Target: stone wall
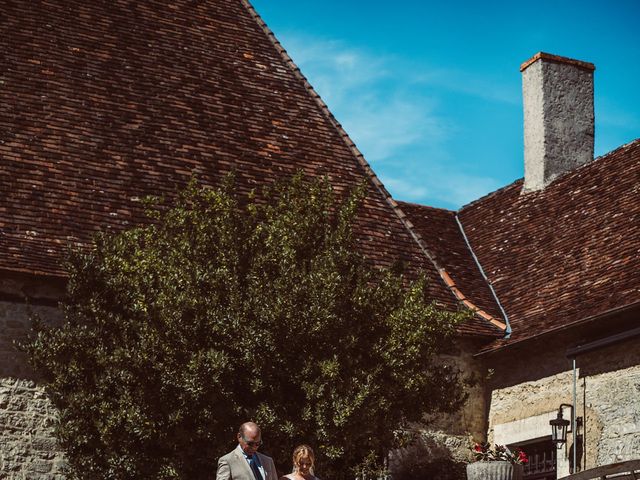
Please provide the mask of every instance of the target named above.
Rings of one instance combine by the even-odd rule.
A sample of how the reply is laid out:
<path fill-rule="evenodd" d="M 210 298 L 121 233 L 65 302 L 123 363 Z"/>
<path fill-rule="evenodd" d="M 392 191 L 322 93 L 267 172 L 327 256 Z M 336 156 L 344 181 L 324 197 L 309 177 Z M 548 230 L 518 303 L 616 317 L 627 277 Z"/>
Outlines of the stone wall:
<path fill-rule="evenodd" d="M 576 415 L 583 418 L 583 426 L 579 428 L 578 465 L 585 469 L 621 461 L 640 458 L 640 337 L 623 342 L 576 357 L 577 389 Z M 489 417 L 489 441 L 493 443 L 518 443 L 550 435 L 549 420 L 555 417 L 561 403 L 573 404 L 573 372 L 571 360 L 566 357 L 566 350 L 572 339 L 568 333 L 554 338 L 549 338 L 494 356 L 490 362 L 496 371 L 491 381 L 491 395 Z M 558 452 L 558 475 L 568 474 L 572 457 L 573 435 L 569 433 L 567 445 Z M 564 419 L 571 419 L 571 408 L 564 408 Z"/>
<path fill-rule="evenodd" d="M 0 378 L 0 478 L 11 480 L 61 480 L 65 478 L 62 474 L 64 460 L 53 436 L 53 424 L 56 418 L 56 412 L 43 391 L 33 381 L 13 378 Z"/>
<path fill-rule="evenodd" d="M 460 436 L 471 437 L 479 441 L 484 440 L 487 428 L 486 417 L 487 406 L 485 385 L 487 377 L 487 370 L 482 360 L 473 356 L 485 342 L 472 338 L 460 338 L 455 346 L 443 359 L 460 371 L 465 390 L 468 396 L 466 402 L 460 410 L 451 415 L 447 415 L 439 413 L 425 416 L 425 424 L 433 431 L 441 431 Z"/>
<path fill-rule="evenodd" d="M 635 339 L 577 358 L 581 373 L 579 381 L 578 398 L 578 414 L 584 417 L 585 457 L 587 468 L 627 460 L 640 459 L 640 339 Z"/>
<path fill-rule="evenodd" d="M 441 431 L 435 431 L 426 429 L 421 431 L 412 443 L 403 448 L 393 451 L 389 458 L 389 466 L 392 480 L 466 480 L 465 469 L 470 459 L 469 444 L 472 438 L 468 435 L 457 435 Z"/>
<path fill-rule="evenodd" d="M 19 278 L 4 278 L 0 283 L 0 291 L 6 300 L 0 302 L 0 478 L 10 480 L 63 480 L 64 459 L 54 439 L 53 427 L 57 417 L 55 410 L 28 364 L 26 356 L 17 348 L 16 343 L 24 339 L 31 326 L 30 316 L 36 314 L 45 322 L 56 323 L 61 320 L 61 312 L 54 305 L 53 296 L 59 295 L 60 290 L 49 286 L 41 288 L 37 285 Z M 13 301 L 6 299 L 13 297 L 25 297 L 27 290 L 34 304 L 29 304 L 19 300 Z"/>
<path fill-rule="evenodd" d="M 481 343 L 478 339 L 463 338 L 458 340 L 457 346 L 443 359 L 458 368 L 461 372 L 468 398 L 463 407 L 453 414 L 434 413 L 425 415 L 423 424 L 415 426 L 414 439 L 409 445 L 392 453 L 389 464 L 393 480 L 429 480 L 433 479 L 444 480 L 466 480 L 465 468 L 471 457 L 470 446 L 476 441 L 484 441 L 487 429 L 486 416 L 486 394 L 485 390 L 486 370 L 483 361 L 473 357 Z"/>

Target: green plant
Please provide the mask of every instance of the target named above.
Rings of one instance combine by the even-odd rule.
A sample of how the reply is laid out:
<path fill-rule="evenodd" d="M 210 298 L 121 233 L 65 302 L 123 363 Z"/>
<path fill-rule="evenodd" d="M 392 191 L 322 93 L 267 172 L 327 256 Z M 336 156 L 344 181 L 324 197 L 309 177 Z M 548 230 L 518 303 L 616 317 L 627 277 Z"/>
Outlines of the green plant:
<path fill-rule="evenodd" d="M 68 295 L 64 303 L 65 323 L 55 330 L 36 324 L 36 334 L 25 348 L 46 381 L 49 394 L 61 413 L 57 435 L 67 454 L 72 479 L 211 479 L 219 456 L 232 448 L 239 423 L 253 419 L 262 426 L 266 449 L 284 468 L 294 445 L 305 441 L 317 450 L 317 468 L 322 477 L 339 480 L 353 477 L 354 469 L 372 473 L 382 465 L 387 451 L 395 445 L 393 431 L 408 422 L 420 420 L 423 411 L 455 409 L 464 397 L 456 370 L 436 359 L 449 346 L 455 325 L 464 315 L 444 312 L 428 300 L 425 278 L 405 276 L 401 268 L 377 269 L 358 251 L 357 212 L 366 195 L 363 187 L 338 199 L 326 179 L 308 180 L 299 174 L 256 195 L 240 196 L 231 177 L 219 188 L 203 188 L 193 182 L 170 206 L 161 202 L 149 203 L 150 223 L 113 235 L 99 234 L 91 251 L 73 251 L 68 258 Z"/>
<path fill-rule="evenodd" d="M 475 461 L 507 461 L 513 464 L 524 464 L 528 463 L 528 458 L 525 452 L 519 448 L 512 450 L 505 446 L 496 444 L 492 449 L 489 443 L 476 443 L 472 449 L 473 455 Z"/>

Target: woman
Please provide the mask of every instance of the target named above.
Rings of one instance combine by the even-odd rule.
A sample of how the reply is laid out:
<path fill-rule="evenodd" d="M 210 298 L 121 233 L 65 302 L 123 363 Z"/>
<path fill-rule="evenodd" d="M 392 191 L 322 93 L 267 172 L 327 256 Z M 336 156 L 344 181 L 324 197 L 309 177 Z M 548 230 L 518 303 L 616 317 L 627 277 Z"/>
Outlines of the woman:
<path fill-rule="evenodd" d="M 292 458 L 293 468 L 293 473 L 284 476 L 279 480 L 320 480 L 313 475 L 313 468 L 315 460 L 314 453 L 310 446 L 302 444 L 298 446 L 294 449 Z"/>

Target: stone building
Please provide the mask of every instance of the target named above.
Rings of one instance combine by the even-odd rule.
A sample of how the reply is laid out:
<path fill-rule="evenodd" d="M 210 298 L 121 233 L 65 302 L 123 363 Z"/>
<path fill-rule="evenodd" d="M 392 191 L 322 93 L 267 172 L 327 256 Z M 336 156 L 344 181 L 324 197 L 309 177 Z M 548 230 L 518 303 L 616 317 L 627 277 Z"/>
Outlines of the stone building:
<path fill-rule="evenodd" d="M 477 367 L 488 371 L 485 386 L 488 441 L 521 447 L 533 457 L 527 478 L 557 478 L 576 471 L 640 457 L 640 253 L 640 141 L 633 142 L 594 160 L 593 64 L 540 53 L 522 65 L 524 102 L 525 178 L 453 212 L 399 203 L 425 239 L 436 225 L 443 244 L 463 243 L 494 291 L 503 309 L 501 318 L 509 325 L 507 337 L 484 345 L 473 354 Z M 445 248 L 437 253 L 460 289 L 472 298 L 478 298 L 471 279 L 479 274 L 461 266 L 464 256 Z M 566 441 L 559 450 L 551 442 L 550 420 L 556 419 L 559 409 L 571 423 Z M 577 469 L 573 469 L 574 451 Z"/>
<path fill-rule="evenodd" d="M 366 179 L 370 191 L 355 228 L 362 251 L 381 267 L 399 260 L 428 273 L 431 296 L 448 309 L 463 304 L 477 313 L 461 330 L 456 359 L 477 382 L 467 407 L 455 417 L 431 422 L 434 438 L 462 462 L 471 438 L 522 445 L 549 457 L 550 421 L 564 402 L 582 419 L 574 443 L 573 434 L 551 463 L 554 477 L 569 470 L 568 451 L 576 442 L 580 468 L 640 456 L 640 367 L 636 326 L 640 296 L 640 140 L 593 161 L 593 65 L 540 53 L 524 66 L 526 178 L 454 212 L 394 201 L 346 134 L 247 0 L 153 2 L 49 0 L 42 2 L 7 2 L 0 25 L 0 256 L 0 478 L 61 479 L 64 460 L 51 435 L 55 413 L 37 379 L 14 344 L 26 334 L 32 312 L 55 324 L 62 317 L 56 305 L 65 292 L 64 249 L 89 244 L 95 231 L 116 231 L 144 221 L 140 199 L 149 194 L 171 197 L 194 176 L 212 185 L 232 169 L 236 171 L 242 193 L 302 169 L 309 175 L 326 175 L 340 193 Z"/>

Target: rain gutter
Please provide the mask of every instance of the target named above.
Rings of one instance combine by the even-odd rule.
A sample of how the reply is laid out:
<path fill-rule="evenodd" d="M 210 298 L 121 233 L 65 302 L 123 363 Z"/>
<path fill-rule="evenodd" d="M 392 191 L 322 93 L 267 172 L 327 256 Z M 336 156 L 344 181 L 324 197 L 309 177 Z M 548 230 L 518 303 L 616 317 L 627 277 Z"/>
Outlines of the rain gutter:
<path fill-rule="evenodd" d="M 472 247 L 456 212 L 455 219 L 463 237 L 467 247 L 471 254 L 484 280 L 488 286 L 498 306 L 506 325 L 505 334 L 504 338 L 506 339 L 510 338 L 512 331 L 508 316 L 501 303 L 491 283 L 485 273 L 483 268 Z"/>
<path fill-rule="evenodd" d="M 579 326 L 602 320 L 607 318 L 640 308 L 640 301 L 617 307 L 615 307 L 600 313 L 576 321 L 571 323 L 562 325 L 509 343 L 503 346 L 479 352 L 472 356 L 479 357 L 496 353 L 506 348 L 513 347 L 522 343 L 526 342 L 546 336 L 553 335 L 570 329 Z M 566 355 L 569 356 L 569 350 Z"/>

